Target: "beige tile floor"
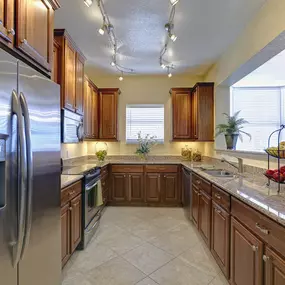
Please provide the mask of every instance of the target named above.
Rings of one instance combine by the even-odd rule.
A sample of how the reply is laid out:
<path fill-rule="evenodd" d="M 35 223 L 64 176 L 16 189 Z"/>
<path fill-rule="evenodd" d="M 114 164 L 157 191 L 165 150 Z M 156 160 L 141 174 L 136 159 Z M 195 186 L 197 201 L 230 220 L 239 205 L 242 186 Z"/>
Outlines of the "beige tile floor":
<path fill-rule="evenodd" d="M 182 208 L 151 208 L 129 207 L 108 207 L 102 217 L 100 228 L 96 235 L 85 250 L 76 252 L 63 270 L 63 285 L 178 285 L 224 285 L 228 284 L 222 273 L 194 227 L 185 217 Z"/>

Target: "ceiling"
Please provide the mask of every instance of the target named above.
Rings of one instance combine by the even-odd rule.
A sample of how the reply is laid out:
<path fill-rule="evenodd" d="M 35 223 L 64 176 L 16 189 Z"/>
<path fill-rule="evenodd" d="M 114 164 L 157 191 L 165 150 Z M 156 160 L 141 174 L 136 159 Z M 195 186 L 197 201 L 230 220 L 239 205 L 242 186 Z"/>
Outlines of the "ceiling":
<path fill-rule="evenodd" d="M 202 76 L 227 48 L 231 45 L 254 15 L 267 0 L 181 0 L 176 7 L 175 24 L 174 31 L 178 38 L 175 43 L 170 43 L 165 59 L 175 65 L 175 73 L 187 72 Z M 136 74 L 158 74 L 166 72 L 159 65 L 159 54 L 165 42 L 165 33 L 164 25 L 167 23 L 171 7 L 168 0 L 103 0 L 106 10 L 114 27 L 115 33 L 119 41 L 118 50 L 118 63 L 123 66 L 134 69 Z M 61 8 L 55 13 L 55 28 L 66 28 L 70 34 L 87 58 L 87 65 L 108 73 L 115 73 L 116 69 L 110 65 L 112 52 L 107 36 L 102 36 L 97 32 L 102 24 L 102 18 L 95 0 L 90 9 L 85 5 L 83 0 L 60 0 Z"/>

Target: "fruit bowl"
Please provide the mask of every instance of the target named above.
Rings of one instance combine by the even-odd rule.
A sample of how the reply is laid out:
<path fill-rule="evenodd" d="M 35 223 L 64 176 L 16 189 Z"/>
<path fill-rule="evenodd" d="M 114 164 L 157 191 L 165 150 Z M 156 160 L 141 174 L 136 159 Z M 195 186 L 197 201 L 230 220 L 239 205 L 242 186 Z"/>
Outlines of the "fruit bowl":
<path fill-rule="evenodd" d="M 275 183 L 285 184 L 285 177 L 284 175 L 280 173 L 280 182 L 278 179 L 278 173 L 275 172 L 275 176 L 267 173 L 264 173 L 265 176 L 272 181 L 277 182 Z"/>
<path fill-rule="evenodd" d="M 271 148 L 273 147 L 265 149 L 265 152 L 271 156 L 276 158 L 285 159 L 285 149 L 280 149 L 278 152 L 278 148 Z"/>

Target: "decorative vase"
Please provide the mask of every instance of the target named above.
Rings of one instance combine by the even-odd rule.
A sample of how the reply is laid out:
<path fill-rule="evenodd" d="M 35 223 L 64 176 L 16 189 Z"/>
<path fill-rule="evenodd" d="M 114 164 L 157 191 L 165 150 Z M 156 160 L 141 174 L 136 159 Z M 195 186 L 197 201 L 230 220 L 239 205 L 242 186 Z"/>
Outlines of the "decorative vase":
<path fill-rule="evenodd" d="M 103 162 L 105 159 L 107 155 L 108 147 L 106 143 L 104 142 L 97 142 L 95 146 L 95 152 L 97 159 L 101 162 Z"/>
<path fill-rule="evenodd" d="M 139 156 L 141 160 L 147 160 L 148 154 L 149 153 L 140 153 Z"/>
<path fill-rule="evenodd" d="M 236 150 L 237 141 L 239 136 L 239 134 L 225 134 L 225 138 L 228 151 L 229 150 Z"/>

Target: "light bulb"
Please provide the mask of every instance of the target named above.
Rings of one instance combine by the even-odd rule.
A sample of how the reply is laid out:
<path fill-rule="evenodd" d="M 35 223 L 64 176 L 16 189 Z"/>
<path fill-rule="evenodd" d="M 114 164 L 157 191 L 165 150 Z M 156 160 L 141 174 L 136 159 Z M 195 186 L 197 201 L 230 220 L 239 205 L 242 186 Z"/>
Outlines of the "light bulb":
<path fill-rule="evenodd" d="M 123 77 L 121 75 L 119 78 L 119 81 L 123 81 Z"/>
<path fill-rule="evenodd" d="M 164 70 L 166 67 L 166 65 L 162 63 L 161 66 Z"/>
<path fill-rule="evenodd" d="M 171 78 L 172 77 L 172 73 L 168 73 L 168 77 Z"/>
<path fill-rule="evenodd" d="M 100 35 L 104 35 L 105 31 L 104 32 L 104 27 L 101 27 L 98 31 Z"/>
<path fill-rule="evenodd" d="M 84 0 L 85 5 L 88 7 L 89 7 L 93 4 L 93 0 Z"/>
<path fill-rule="evenodd" d="M 111 67 L 112 65 L 114 67 L 116 64 L 113 60 L 111 63 Z"/>
<path fill-rule="evenodd" d="M 174 6 L 180 1 L 178 0 L 170 0 L 171 5 Z"/>
<path fill-rule="evenodd" d="M 175 34 L 171 34 L 170 39 L 174 42 L 177 40 L 177 36 Z"/>

